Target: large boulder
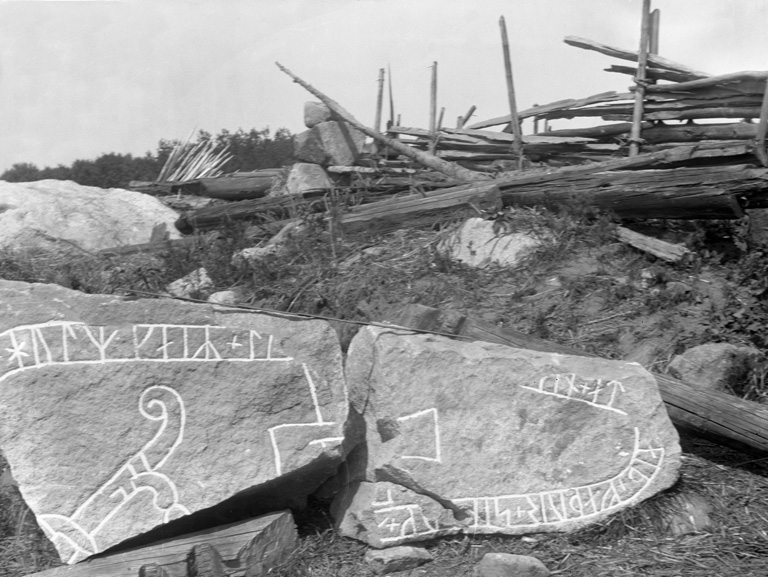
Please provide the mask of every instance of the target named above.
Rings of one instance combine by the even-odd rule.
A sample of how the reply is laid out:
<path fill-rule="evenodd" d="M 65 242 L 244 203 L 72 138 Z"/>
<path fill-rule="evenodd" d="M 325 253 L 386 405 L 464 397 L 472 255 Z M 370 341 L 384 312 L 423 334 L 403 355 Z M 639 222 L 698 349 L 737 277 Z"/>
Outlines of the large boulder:
<path fill-rule="evenodd" d="M 637 364 L 514 349 L 497 344 L 460 342 L 433 335 L 416 335 L 404 329 L 364 327 L 349 346 L 346 368 L 352 406 L 365 420 L 366 442 L 355 449 L 337 478 L 349 480 L 338 492 L 331 509 L 340 532 L 379 548 L 461 532 L 511 534 L 575 530 L 633 505 L 672 485 L 678 478 L 680 450 L 678 436 L 669 419 L 653 376 Z"/>
<path fill-rule="evenodd" d="M 68 250 L 98 251 L 105 248 L 150 242 L 154 229 L 164 226 L 170 239 L 181 238 L 173 223 L 179 215 L 152 196 L 122 189 L 105 189 L 80 185 L 71 181 L 43 180 L 29 183 L 12 183 L 0 181 L 0 247 L 20 248 L 29 247 L 54 248 Z"/>
<path fill-rule="evenodd" d="M 345 456 L 348 408 L 341 353 L 335 332 L 326 322 L 295 320 L 175 301 L 126 300 L 113 296 L 80 294 L 57 286 L 0 281 L 0 445 L 24 498 L 65 562 L 73 563 L 164 524 L 198 513 L 214 515 L 215 523 L 229 522 L 232 510 L 254 514 L 297 505 L 335 471 Z"/>
<path fill-rule="evenodd" d="M 325 165 L 339 165 L 346 166 L 354 164 L 362 152 L 365 141 L 365 135 L 345 122 L 332 120 L 319 123 L 310 129 L 295 136 L 294 141 L 294 154 L 297 159 L 304 162 Z"/>

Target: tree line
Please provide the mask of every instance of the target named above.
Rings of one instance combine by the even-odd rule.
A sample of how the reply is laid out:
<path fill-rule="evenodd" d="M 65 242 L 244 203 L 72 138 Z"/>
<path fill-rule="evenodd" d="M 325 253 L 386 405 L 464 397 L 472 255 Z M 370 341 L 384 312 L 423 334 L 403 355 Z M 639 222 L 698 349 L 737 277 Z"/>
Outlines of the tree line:
<path fill-rule="evenodd" d="M 11 182 L 28 182 L 47 179 L 70 180 L 82 185 L 110 188 L 126 188 L 130 181 L 155 181 L 171 152 L 180 141 L 162 139 L 155 153 L 148 152 L 143 156 L 113 153 L 103 154 L 93 160 L 76 160 L 69 166 L 62 165 L 40 168 L 31 163 L 17 163 L 0 175 L 0 180 Z M 227 145 L 232 158 L 222 167 L 223 172 L 250 171 L 265 168 L 278 168 L 293 162 L 293 144 L 291 132 L 282 127 L 272 135 L 268 127 L 260 130 L 252 129 L 246 132 L 242 128 L 233 133 L 225 129 L 214 135 L 203 130 L 198 131 L 196 143 L 213 141 L 219 149 Z"/>

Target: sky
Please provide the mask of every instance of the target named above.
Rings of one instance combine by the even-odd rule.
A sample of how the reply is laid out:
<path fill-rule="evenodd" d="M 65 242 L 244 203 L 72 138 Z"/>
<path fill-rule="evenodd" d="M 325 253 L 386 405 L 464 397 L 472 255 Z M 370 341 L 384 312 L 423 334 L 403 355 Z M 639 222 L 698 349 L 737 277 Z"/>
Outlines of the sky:
<path fill-rule="evenodd" d="M 630 50 L 639 48 L 641 0 L 0 0 L 0 173 L 17 163 L 28 162 L 41 168 L 95 157 L 108 152 L 138 155 L 156 151 L 160 139 L 185 139 L 191 132 L 286 128 L 294 134 L 303 131 L 303 103 L 315 98 L 276 67 L 276 60 L 343 106 L 362 123 L 373 126 L 379 69 L 390 68 L 396 110 L 405 126 L 429 127 L 431 63 L 438 62 L 438 108 L 446 107 L 444 124 L 452 126 L 474 104 L 478 109 L 471 123 L 509 113 L 498 17 L 506 17 L 518 109 L 568 98 L 577 98 L 611 90 L 626 91 L 630 77 L 603 71 L 608 65 L 629 63 L 563 44 L 565 36 L 578 36 Z M 768 0 L 652 0 L 652 8 L 661 10 L 660 55 L 711 74 L 768 69 Z M 553 128 L 574 126 L 569 120 L 554 121 Z"/>

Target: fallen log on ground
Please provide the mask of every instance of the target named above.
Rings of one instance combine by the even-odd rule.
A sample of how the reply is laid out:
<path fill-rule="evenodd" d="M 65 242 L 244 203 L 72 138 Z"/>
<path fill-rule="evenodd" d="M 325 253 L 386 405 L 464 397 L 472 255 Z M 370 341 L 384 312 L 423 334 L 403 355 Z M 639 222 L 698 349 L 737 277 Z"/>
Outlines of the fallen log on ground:
<path fill-rule="evenodd" d="M 582 174 L 549 182 L 512 186 L 505 184 L 499 185 L 504 203 L 518 205 L 556 205 L 575 201 L 582 205 L 610 211 L 623 218 L 720 219 L 739 219 L 744 215 L 741 203 L 752 205 L 763 203 L 768 195 L 768 170 L 744 165 L 707 166 L 705 167 L 602 172 L 595 174 Z"/>
<path fill-rule="evenodd" d="M 202 189 L 199 195 L 217 199 L 232 200 L 242 200 L 260 198 L 268 194 L 275 178 L 279 173 L 281 169 L 268 169 L 268 170 L 243 173 L 235 173 L 230 175 L 214 178 L 203 178 L 197 179 Z"/>
<path fill-rule="evenodd" d="M 683 245 L 668 242 L 642 234 L 624 227 L 619 226 L 616 230 L 616 235 L 619 240 L 628 244 L 633 247 L 653 255 L 669 262 L 679 262 L 692 252 Z"/>
<path fill-rule="evenodd" d="M 671 420 L 679 428 L 724 445 L 753 454 L 768 454 L 768 407 L 725 394 L 700 389 L 665 375 L 652 373 L 657 381 L 661 395 Z M 418 330 L 441 332 L 472 340 L 478 340 L 538 351 L 582 356 L 597 357 L 589 353 L 541 339 L 507 328 L 500 328 L 491 323 L 468 317 L 453 311 L 444 311 L 416 304 L 407 306 L 400 319 L 392 319 L 398 325 Z"/>
<path fill-rule="evenodd" d="M 380 144 L 418 162 L 424 166 L 445 174 L 449 177 L 468 182 L 488 179 L 488 175 L 469 170 L 455 164 L 440 159 L 428 153 L 414 149 L 393 138 L 387 136 L 362 124 L 357 120 L 339 104 L 294 74 L 279 63 L 275 63 L 279 69 L 291 77 L 295 81 L 323 102 L 336 116 L 373 139 Z"/>
<path fill-rule="evenodd" d="M 471 184 L 435 191 L 421 195 L 410 195 L 406 197 L 391 199 L 354 207 L 348 212 L 343 214 L 340 219 L 340 224 L 345 232 L 351 232 L 368 229 L 373 222 L 377 222 L 376 231 L 380 233 L 389 228 L 402 228 L 402 218 L 408 215 L 426 212 L 435 212 L 457 207 L 466 204 L 472 204 L 479 208 L 495 209 L 501 206 L 499 191 L 493 182 L 487 183 Z"/>

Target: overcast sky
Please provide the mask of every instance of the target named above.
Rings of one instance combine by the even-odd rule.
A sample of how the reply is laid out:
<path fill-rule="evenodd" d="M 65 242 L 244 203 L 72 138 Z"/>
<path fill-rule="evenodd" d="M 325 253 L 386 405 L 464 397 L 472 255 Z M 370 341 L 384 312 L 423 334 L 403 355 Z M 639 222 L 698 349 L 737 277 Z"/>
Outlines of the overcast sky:
<path fill-rule="evenodd" d="M 396 108 L 404 125 L 428 127 L 430 64 L 438 61 L 438 107 L 446 107 L 445 124 L 450 125 L 472 105 L 478 106 L 474 122 L 508 113 L 498 19 L 506 16 L 519 108 L 611 90 L 626 91 L 630 77 L 602 71 L 619 60 L 566 45 L 562 40 L 569 34 L 636 51 L 639 43 L 641 0 L 118 0 L 76 1 L 0 0 L 0 172 L 19 162 L 31 162 L 42 168 L 112 152 L 140 155 L 155 150 L 160 139 L 183 139 L 193 130 L 287 128 L 294 133 L 303 130 L 303 103 L 314 98 L 275 67 L 276 60 L 334 99 L 361 121 L 373 125 L 379 68 L 391 67 Z M 661 9 L 660 55 L 713 74 L 768 68 L 768 0 L 653 0 L 652 7 Z M 567 127 L 569 121 L 557 121 L 554 127 Z"/>

